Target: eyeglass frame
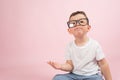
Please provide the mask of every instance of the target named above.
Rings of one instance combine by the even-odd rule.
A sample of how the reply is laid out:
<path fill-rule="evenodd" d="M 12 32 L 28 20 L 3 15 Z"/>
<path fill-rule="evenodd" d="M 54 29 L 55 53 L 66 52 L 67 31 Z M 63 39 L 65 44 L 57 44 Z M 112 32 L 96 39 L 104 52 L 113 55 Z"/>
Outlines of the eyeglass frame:
<path fill-rule="evenodd" d="M 82 18 L 78 20 L 70 20 L 72 21 L 76 21 L 74 22 L 79 23 L 80 26 L 85 26 L 85 25 L 81 25 L 80 22 L 80 20 L 86 19 L 87 21 L 86 25 L 90 25 L 89 24 L 89 22 L 88 18 Z M 68 28 L 72 28 L 77 26 L 77 23 L 76 26 L 70 27 L 69 25 L 70 21 L 67 22 Z"/>

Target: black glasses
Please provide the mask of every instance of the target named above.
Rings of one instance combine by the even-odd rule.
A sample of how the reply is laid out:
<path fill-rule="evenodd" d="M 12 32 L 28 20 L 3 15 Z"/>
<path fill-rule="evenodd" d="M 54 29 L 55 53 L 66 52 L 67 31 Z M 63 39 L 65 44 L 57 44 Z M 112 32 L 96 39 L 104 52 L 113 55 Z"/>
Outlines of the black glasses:
<path fill-rule="evenodd" d="M 82 18 L 78 20 L 72 20 L 67 22 L 67 24 L 69 28 L 72 28 L 77 26 L 77 24 L 78 22 L 80 26 L 84 26 L 88 24 L 88 19 L 86 18 Z"/>

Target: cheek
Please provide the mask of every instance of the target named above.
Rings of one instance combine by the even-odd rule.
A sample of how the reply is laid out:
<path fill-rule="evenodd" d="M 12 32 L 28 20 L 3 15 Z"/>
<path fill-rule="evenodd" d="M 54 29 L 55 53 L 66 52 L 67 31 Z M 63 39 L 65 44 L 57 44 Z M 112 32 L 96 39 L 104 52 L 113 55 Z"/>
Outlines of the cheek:
<path fill-rule="evenodd" d="M 84 32 L 88 32 L 90 30 L 88 29 L 84 29 Z"/>
<path fill-rule="evenodd" d="M 90 31 L 90 28 L 87 28 L 87 31 Z"/>
<path fill-rule="evenodd" d="M 86 28 L 83 29 L 88 32 L 90 29 L 90 27 L 86 27 Z"/>

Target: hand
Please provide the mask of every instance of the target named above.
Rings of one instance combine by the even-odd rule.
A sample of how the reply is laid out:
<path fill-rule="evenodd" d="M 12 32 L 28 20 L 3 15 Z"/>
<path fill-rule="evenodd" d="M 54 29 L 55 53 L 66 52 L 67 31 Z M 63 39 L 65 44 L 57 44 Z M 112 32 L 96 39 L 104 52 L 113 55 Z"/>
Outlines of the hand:
<path fill-rule="evenodd" d="M 50 62 L 46 62 L 54 68 L 57 69 L 60 69 L 58 70 L 62 69 L 62 65 L 58 63 L 52 61 L 48 61 Z"/>

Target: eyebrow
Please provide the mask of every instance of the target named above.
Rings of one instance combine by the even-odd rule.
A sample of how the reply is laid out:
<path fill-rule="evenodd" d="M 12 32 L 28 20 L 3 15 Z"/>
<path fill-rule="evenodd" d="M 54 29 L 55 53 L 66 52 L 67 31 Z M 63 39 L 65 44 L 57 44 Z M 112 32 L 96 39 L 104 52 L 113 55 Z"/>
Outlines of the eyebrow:
<path fill-rule="evenodd" d="M 77 19 L 77 20 L 88 19 L 86 18 L 82 18 L 81 19 Z M 71 21 L 77 21 L 75 20 L 68 20 Z"/>

